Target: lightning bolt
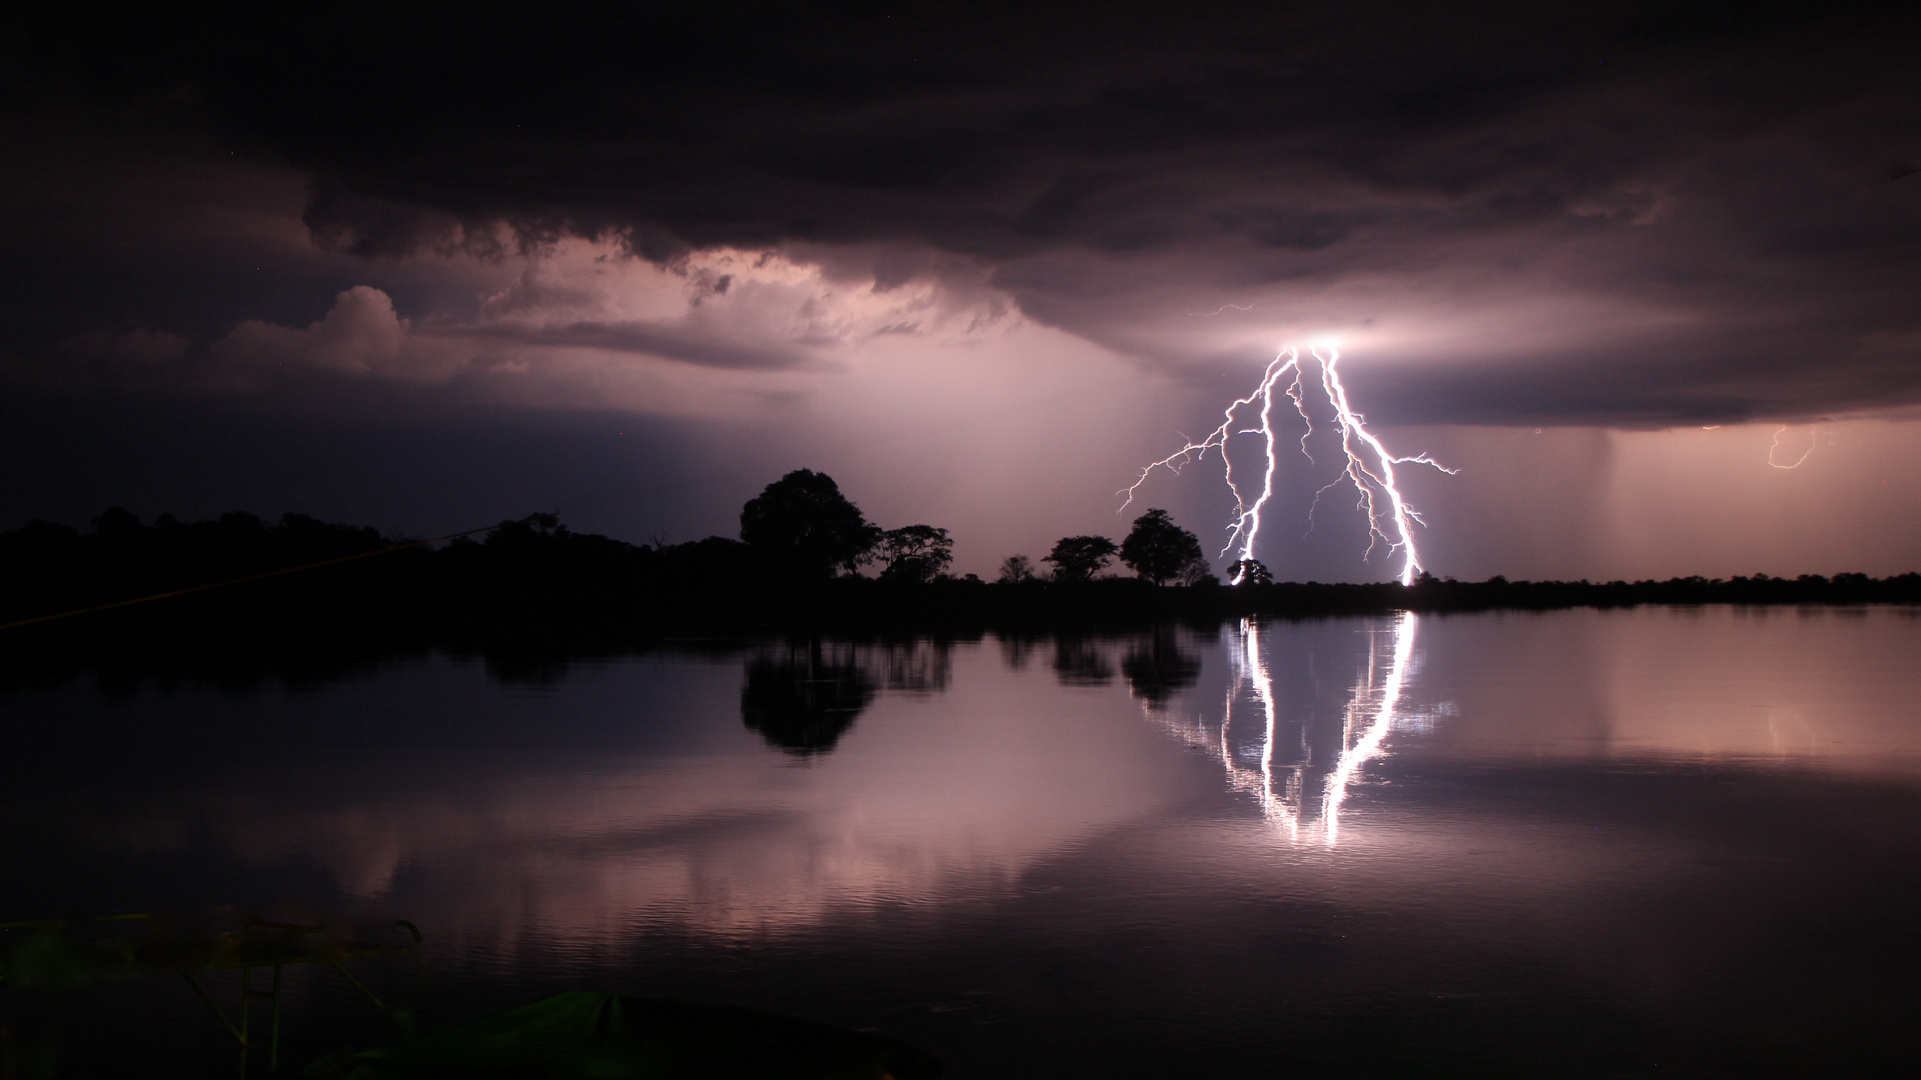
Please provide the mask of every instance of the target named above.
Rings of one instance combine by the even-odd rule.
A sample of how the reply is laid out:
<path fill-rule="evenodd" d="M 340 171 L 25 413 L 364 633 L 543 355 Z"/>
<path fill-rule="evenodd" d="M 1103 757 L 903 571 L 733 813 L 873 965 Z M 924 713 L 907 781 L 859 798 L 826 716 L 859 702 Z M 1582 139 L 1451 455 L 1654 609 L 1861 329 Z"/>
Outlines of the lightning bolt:
<path fill-rule="evenodd" d="M 1782 425 L 1775 432 L 1768 452 L 1768 463 L 1778 469 L 1790 470 L 1797 468 L 1807 460 L 1815 450 L 1818 438 L 1816 425 L 1807 425 L 1810 442 L 1808 449 L 1791 464 L 1780 464 L 1775 459 L 1776 453 L 1781 447 L 1781 437 L 1790 430 L 1790 425 Z"/>
<path fill-rule="evenodd" d="M 1190 439 L 1172 454 L 1144 467 L 1133 484 L 1116 495 L 1124 494 L 1123 512 L 1155 470 L 1164 468 L 1177 474 L 1191 461 L 1204 460 L 1208 449 L 1220 452 L 1225 480 L 1236 502 L 1221 558 L 1238 547 L 1238 560 L 1253 559 L 1264 510 L 1270 500 L 1279 466 L 1278 439 L 1274 419 L 1275 391 L 1290 372 L 1293 377 L 1282 391 L 1306 426 L 1298 444 L 1303 455 L 1313 462 L 1307 443 L 1315 428 L 1305 399 L 1304 368 L 1298 346 L 1284 347 L 1266 368 L 1256 390 L 1226 406 L 1223 423 L 1198 442 Z M 1423 464 L 1452 475 L 1458 472 L 1423 453 L 1406 457 L 1394 456 L 1365 426 L 1364 417 L 1352 408 L 1338 372 L 1339 352 L 1332 345 L 1311 347 L 1309 353 L 1320 366 L 1320 388 L 1332 407 L 1346 464 L 1342 475 L 1316 493 L 1315 500 L 1344 479 L 1353 484 L 1369 527 L 1369 544 L 1362 558 L 1370 559 L 1378 546 L 1386 545 L 1390 558 L 1398 550 L 1403 560 L 1399 583 L 1410 586 L 1422 572 L 1412 526 L 1426 524 L 1398 490 L 1395 465 Z M 1237 434 L 1261 435 L 1265 443 L 1266 459 L 1260 493 L 1250 501 L 1237 479 L 1226 445 Z M 1243 410 L 1257 406 L 1258 428 L 1236 428 Z"/>
<path fill-rule="evenodd" d="M 1240 558 L 1250 558 L 1260 525 L 1260 512 L 1271 496 L 1273 479 L 1277 470 L 1276 437 L 1272 422 L 1273 390 L 1290 370 L 1296 375 L 1286 393 L 1312 427 L 1302 403 L 1299 353 L 1294 347 L 1283 349 L 1268 365 L 1257 388 L 1247 396 L 1235 400 L 1224 411 L 1224 422 L 1199 442 L 1189 439 L 1179 450 L 1143 468 L 1134 483 L 1119 493 L 1126 496 L 1119 511 L 1123 513 L 1155 470 L 1164 468 L 1176 474 L 1191 461 L 1204 459 L 1209 448 L 1220 452 L 1225 480 L 1235 499 L 1234 520 L 1221 553 L 1222 558 L 1239 543 L 1242 548 Z M 1250 504 L 1235 477 L 1233 460 L 1226 453 L 1226 443 L 1236 434 L 1261 434 L 1266 438 L 1267 464 L 1260 495 Z M 1238 412 L 1259 402 L 1260 428 L 1236 430 Z"/>
<path fill-rule="evenodd" d="M 1324 355 L 1318 347 L 1312 354 L 1321 362 L 1323 388 L 1334 407 L 1347 460 L 1346 476 L 1357 489 L 1370 529 L 1369 546 L 1363 559 L 1369 558 L 1377 545 L 1387 543 L 1390 557 L 1396 548 L 1402 552 L 1404 561 L 1399 583 L 1410 586 L 1422 572 L 1411 526 L 1426 523 L 1397 490 L 1395 464 L 1425 464 L 1450 475 L 1458 473 L 1423 453 L 1408 457 L 1395 457 L 1364 425 L 1362 416 L 1350 407 L 1346 390 L 1338 375 L 1339 350 L 1329 347 Z M 1383 526 L 1383 518 L 1394 528 L 1391 536 Z M 1367 463 L 1370 452 L 1375 464 Z"/>

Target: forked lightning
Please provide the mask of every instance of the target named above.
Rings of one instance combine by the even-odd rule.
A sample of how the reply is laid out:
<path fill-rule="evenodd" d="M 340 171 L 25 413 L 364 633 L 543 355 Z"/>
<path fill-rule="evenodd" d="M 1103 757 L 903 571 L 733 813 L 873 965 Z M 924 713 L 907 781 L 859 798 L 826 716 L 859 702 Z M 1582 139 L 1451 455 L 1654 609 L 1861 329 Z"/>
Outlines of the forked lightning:
<path fill-rule="evenodd" d="M 1125 490 L 1124 510 L 1157 467 L 1178 473 L 1188 461 L 1202 459 L 1209 448 L 1220 451 L 1226 481 L 1236 503 L 1222 558 L 1238 547 L 1237 561 L 1254 559 L 1264 509 L 1272 496 L 1279 465 L 1278 438 L 1273 416 L 1277 388 L 1285 394 L 1306 427 L 1298 443 L 1304 456 L 1314 425 L 1305 400 L 1304 368 L 1299 347 L 1290 345 L 1282 349 L 1267 367 L 1256 390 L 1225 408 L 1223 423 L 1198 442 L 1191 440 L 1171 455 L 1144 467 L 1134 484 Z M 1390 558 L 1397 549 L 1403 557 L 1400 584 L 1411 585 L 1422 571 L 1411 527 L 1426 524 L 1398 491 L 1395 465 L 1423 463 L 1450 474 L 1457 472 L 1423 453 L 1408 457 L 1395 457 L 1365 426 L 1363 416 L 1352 408 L 1338 372 L 1339 352 L 1332 344 L 1312 345 L 1307 352 L 1320 367 L 1320 387 L 1332 407 L 1347 467 L 1322 493 L 1346 479 L 1354 485 L 1369 526 L 1369 545 L 1364 558 L 1370 558 L 1378 545 L 1386 544 Z M 1260 435 L 1264 440 L 1266 457 L 1260 493 L 1250 501 L 1236 480 L 1232 458 L 1226 452 L 1228 440 L 1240 434 Z M 1258 405 L 1259 427 L 1237 429 L 1243 409 Z"/>

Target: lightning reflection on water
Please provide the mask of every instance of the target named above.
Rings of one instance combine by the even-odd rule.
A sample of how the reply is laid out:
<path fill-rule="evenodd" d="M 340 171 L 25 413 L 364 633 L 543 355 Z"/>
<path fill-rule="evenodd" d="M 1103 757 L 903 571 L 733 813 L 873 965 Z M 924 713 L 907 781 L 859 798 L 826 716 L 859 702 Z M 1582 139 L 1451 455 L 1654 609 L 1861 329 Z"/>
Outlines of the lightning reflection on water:
<path fill-rule="evenodd" d="M 1332 847 L 1340 841 L 1342 811 L 1352 787 L 1368 762 L 1385 754 L 1387 736 L 1412 718 L 1404 705 L 1405 691 L 1414 663 L 1419 616 L 1404 611 L 1380 629 L 1370 630 L 1366 662 L 1358 667 L 1342 715 L 1339 747 L 1331 754 L 1315 745 L 1307 726 L 1291 723 L 1282 715 L 1259 620 L 1245 619 L 1225 631 L 1232 674 L 1215 723 L 1202 713 L 1186 715 L 1145 705 L 1143 711 L 1185 742 L 1207 753 L 1224 771 L 1229 788 L 1251 797 L 1278 833 L 1294 844 L 1306 839 Z M 1251 735 L 1258 739 L 1258 756 L 1246 752 Z"/>

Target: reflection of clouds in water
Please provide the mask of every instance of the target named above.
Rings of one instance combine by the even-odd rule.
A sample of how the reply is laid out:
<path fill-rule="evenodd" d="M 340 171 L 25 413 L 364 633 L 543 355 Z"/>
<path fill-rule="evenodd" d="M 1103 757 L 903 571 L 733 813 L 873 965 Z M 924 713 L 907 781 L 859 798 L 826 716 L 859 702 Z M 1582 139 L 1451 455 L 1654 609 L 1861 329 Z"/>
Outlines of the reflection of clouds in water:
<path fill-rule="evenodd" d="M 184 829 L 260 865 L 311 862 L 327 869 L 342 892 L 442 921 L 609 941 L 648 921 L 726 935 L 801 929 L 862 906 L 921 903 L 1004 890 L 1024 869 L 1117 824 L 1155 813 L 1167 798 L 1164 751 L 1151 731 L 1141 730 L 1121 687 L 1061 693 L 1051 671 L 1009 672 L 993 647 L 904 644 L 805 643 L 763 649 L 713 676 L 752 686 L 756 664 L 774 669 L 778 693 L 788 693 L 809 668 L 867 687 L 866 708 L 831 748 L 799 757 L 770 748 L 759 730 L 726 713 L 676 716 L 664 721 L 721 732 L 719 745 L 661 755 L 530 757 L 499 753 L 476 761 L 364 766 L 347 793 L 318 771 L 269 786 L 218 789 L 174 805 Z M 158 836 L 154 821 L 141 821 L 116 832 Z M 537 707 L 565 707 L 566 684 Z M 843 689 L 828 687 L 826 700 L 847 703 Z"/>
<path fill-rule="evenodd" d="M 1423 664 L 1444 674 L 1460 716 L 1437 729 L 1424 753 L 1478 759 L 1685 761 L 1903 772 L 1921 770 L 1921 734 L 1914 703 L 1921 694 L 1921 668 L 1913 660 L 1919 619 L 1913 609 L 1873 606 L 1856 608 L 1723 607 L 1563 612 L 1548 616 L 1518 612 L 1447 618 L 1445 631 L 1423 636 Z"/>
<path fill-rule="evenodd" d="M 1576 610 L 1548 615 L 1502 612 L 1465 616 L 1242 623 L 1221 633 L 1229 677 L 1188 699 L 1135 693 L 1150 719 L 1217 762 L 1230 789 L 1244 793 L 1293 841 L 1310 834 L 1330 844 L 1342 836 L 1342 808 L 1396 735 L 1419 735 L 1422 755 L 1540 763 L 1555 760 L 1676 760 L 1907 771 L 1921 769 L 1921 728 L 1912 723 L 1921 672 L 1911 661 L 1917 614 L 1906 609 L 1652 608 L 1623 611 Z"/>
<path fill-rule="evenodd" d="M 1819 736 L 1816 728 L 1808 720 L 1805 709 L 1793 703 L 1775 704 L 1766 705 L 1767 727 L 1773 744 L 1772 749 L 1778 754 L 1818 752 Z"/>
<path fill-rule="evenodd" d="M 331 878 L 338 889 L 491 948 L 534 951 L 561 939 L 588 953 L 648 927 L 730 938 L 816 929 L 879 906 L 965 903 L 1003 895 L 1036 867 L 1136 827 L 1156 836 L 1176 798 L 1218 798 L 1219 777 L 1254 805 L 1225 814 L 1229 848 L 1158 855 L 1240 882 L 1278 835 L 1299 841 L 1295 855 L 1319 860 L 1331 835 L 1344 850 L 1339 879 L 1289 878 L 1286 888 L 1345 888 L 1373 903 L 1417 862 L 1456 891 L 1523 879 L 1567 895 L 1638 872 L 1601 848 L 1562 851 L 1558 833 L 1475 798 L 1474 785 L 1370 787 L 1389 772 L 1379 750 L 1432 767 L 1468 759 L 1476 776 L 1671 758 L 1880 770 L 1921 759 L 1915 617 L 1895 611 L 1763 614 L 1720 610 L 1427 617 L 1409 617 L 1246 623 L 1211 638 L 1191 631 L 1037 643 L 1024 671 L 1006 644 L 823 644 L 821 662 L 858 669 L 874 694 L 831 751 L 800 757 L 771 748 L 736 712 L 750 662 L 790 655 L 778 645 L 729 661 L 655 663 L 680 682 L 617 663 L 511 700 L 481 731 L 579 724 L 588 736 L 538 753 L 457 733 L 481 700 L 447 712 L 437 754 L 363 754 L 225 776 L 185 793 L 157 782 L 129 793 L 146 810 L 121 812 L 103 787 L 67 783 L 71 803 L 49 797 L 32 804 L 145 863 L 239 856 L 250 880 Z M 386 684 L 382 694 L 442 701 L 479 673 L 423 666 Z M 321 688 L 301 707 L 328 717 L 354 698 Z M 673 733 L 611 751 L 621 729 Z M 1194 747 L 1209 763 L 1171 752 L 1163 731 Z M 1109 672 L 1106 684 L 1073 681 L 1090 669 Z M 1393 848 L 1392 861 L 1351 857 Z"/>
<path fill-rule="evenodd" d="M 1353 799 L 1381 769 L 1380 752 L 1501 762 L 1679 755 L 1884 766 L 1921 746 L 1913 721 L 1915 618 L 1891 610 L 1815 615 L 1716 610 L 1421 617 L 1376 618 L 1240 624 L 1211 639 L 1190 631 L 981 645 L 822 643 L 819 664 L 855 672 L 872 697 L 830 751 L 800 757 L 771 748 L 737 711 L 754 662 L 813 663 L 812 644 L 773 645 L 728 663 L 679 666 L 692 690 L 661 696 L 619 664 L 604 669 L 596 698 L 570 678 L 512 707 L 531 726 L 561 720 L 568 709 L 620 714 L 625 724 L 701 733 L 660 750 L 609 755 L 600 736 L 564 754 L 528 755 L 483 743 L 463 758 L 354 761 L 351 769 L 289 769 L 154 802 L 160 812 L 127 815 L 107 827 L 116 844 L 161 859 L 208 842 L 257 866 L 323 867 L 343 893 L 474 926 L 521 925 L 607 940 L 645 921 L 728 935 L 804 928 L 865 905 L 937 902 L 998 892 L 1033 866 L 1122 824 L 1153 818 L 1188 781 L 1159 732 L 1192 745 L 1286 837 L 1374 848 L 1390 831 L 1435 851 L 1450 844 L 1438 817 L 1358 816 Z M 477 675 L 444 669 L 418 674 L 424 689 Z"/>

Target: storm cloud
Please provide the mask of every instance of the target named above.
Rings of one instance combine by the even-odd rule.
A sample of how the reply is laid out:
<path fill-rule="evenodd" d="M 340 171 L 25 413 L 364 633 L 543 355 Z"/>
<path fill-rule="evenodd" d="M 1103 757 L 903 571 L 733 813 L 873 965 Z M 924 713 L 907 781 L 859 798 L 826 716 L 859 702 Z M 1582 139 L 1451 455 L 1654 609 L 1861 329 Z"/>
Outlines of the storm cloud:
<path fill-rule="evenodd" d="M 863 247 L 879 265 L 892 251 L 931 250 L 965 260 L 1028 315 L 1170 370 L 1269 349 L 1277 335 L 1329 330 L 1378 341 L 1377 411 L 1404 422 L 1652 424 L 1855 410 L 1921 398 L 1914 236 L 1921 214 L 1914 18 L 1786 4 L 1558 4 L 882 5 L 299 6 L 99 13 L 82 4 L 18 29 L 12 46 L 40 77 L 108 110 L 142 110 L 310 178 L 304 220 L 319 245 L 365 259 L 535 251 L 569 236 L 607 239 L 656 262 L 711 248 Z M 780 366 L 781 356 L 651 340 L 644 329 L 584 323 L 535 336 L 656 350 L 694 362 Z"/>
<path fill-rule="evenodd" d="M 1 246 L 13 279 L 0 300 L 0 378 L 24 418 L 90 408 L 199 415 L 300 414 L 321 427 L 365 422 L 475 433 L 459 411 L 550 437 L 567 409 L 614 442 L 645 436 L 715 463 L 700 486 L 649 479 L 652 504 L 582 524 L 635 535 L 729 530 L 740 500 L 787 467 L 829 468 L 879 514 L 920 521 L 955 514 L 963 565 L 986 570 L 1008 549 L 1113 528 L 1111 492 L 1244 391 L 1281 343 L 1339 337 L 1347 383 L 1370 419 L 1473 465 L 1423 496 L 1446 567 L 1582 575 L 1606 560 L 1604 493 L 1654 476 L 1659 455 L 1610 446 L 1700 448 L 1691 432 L 1713 427 L 1773 484 L 1842 483 L 1851 426 L 1897 420 L 1859 445 L 1903 446 L 1921 398 L 1921 61 L 1913 54 L 1921 14 L 1771 3 L 1418 4 L 1314 0 L 1292 4 L 765 3 L 62 6 L 0 17 Z M 46 466 L 94 461 L 63 500 L 161 498 L 119 486 L 118 425 Z M 1779 424 L 1822 425 L 1815 458 L 1793 474 L 1768 466 L 1767 439 Z M 1861 489 L 1860 531 L 1912 536 L 1883 490 Z M 614 490 L 654 465 L 633 465 L 568 464 L 565 484 Z M 418 468 L 512 469 L 477 437 Z M 1225 509 L 1191 484 L 1153 496 L 1198 525 Z M 1361 576 L 1346 547 L 1286 573 Z M 1536 470 L 1499 462 L 1549 444 Z M 1553 528 L 1514 522 L 1549 503 Z M 1862 566 L 1909 568 L 1877 547 Z M 1834 516 L 1809 486 L 1809 522 Z M 1325 480 L 1303 465 L 1303 500 Z"/>

